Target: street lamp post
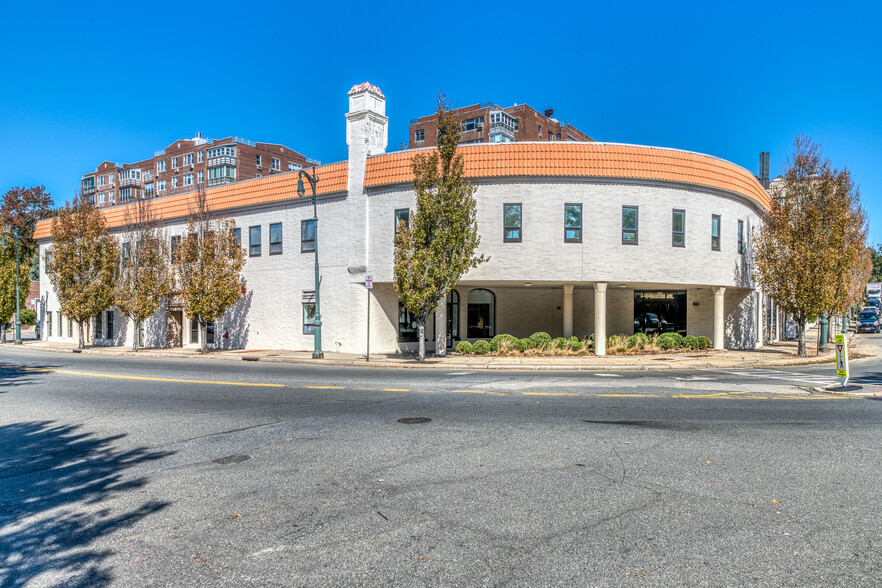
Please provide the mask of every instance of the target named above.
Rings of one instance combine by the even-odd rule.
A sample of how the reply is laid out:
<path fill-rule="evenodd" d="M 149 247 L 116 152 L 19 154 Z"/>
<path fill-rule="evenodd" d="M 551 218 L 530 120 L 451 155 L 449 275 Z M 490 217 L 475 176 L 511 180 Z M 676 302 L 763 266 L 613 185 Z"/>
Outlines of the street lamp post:
<path fill-rule="evenodd" d="M 323 355 L 321 341 L 321 327 L 322 325 L 320 307 L 320 289 L 319 266 L 318 249 L 317 226 L 318 220 L 317 215 L 316 188 L 317 178 L 315 174 L 315 169 L 313 166 L 312 171 L 312 175 L 301 169 L 298 175 L 298 185 L 297 192 L 300 197 L 305 196 L 305 190 L 303 182 L 304 176 L 310 184 L 312 189 L 312 202 L 314 209 L 313 223 L 314 237 L 315 269 L 315 306 L 314 329 L 314 344 L 313 359 L 322 359 Z"/>
<path fill-rule="evenodd" d="M 16 321 L 15 344 L 19 345 L 22 344 L 21 337 L 20 295 L 19 276 L 19 232 L 17 227 L 13 227 L 11 232 L 6 230 L 2 236 L 2 241 L 0 245 L 5 248 L 7 241 L 7 236 L 11 235 L 13 237 L 15 244 L 16 266 Z"/>

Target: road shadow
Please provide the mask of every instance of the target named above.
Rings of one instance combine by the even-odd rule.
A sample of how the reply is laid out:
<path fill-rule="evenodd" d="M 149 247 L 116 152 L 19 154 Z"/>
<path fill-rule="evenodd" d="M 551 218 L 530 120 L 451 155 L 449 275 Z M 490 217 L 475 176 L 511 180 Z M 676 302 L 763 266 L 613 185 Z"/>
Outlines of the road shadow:
<path fill-rule="evenodd" d="M 33 583 L 81 588 L 108 585 L 113 578 L 107 559 L 115 553 L 110 548 L 93 545 L 97 539 L 134 525 L 144 518 L 165 508 L 170 503 L 147 500 L 134 508 L 121 509 L 119 498 L 147 485 L 144 477 L 127 478 L 124 471 L 140 464 L 165 457 L 173 453 L 139 448 L 121 452 L 114 448 L 123 435 L 102 437 L 86 431 L 80 425 L 64 425 L 49 421 L 31 421 L 0 426 L 0 587 L 19 588 Z"/>
<path fill-rule="evenodd" d="M 6 393 L 19 386 L 32 385 L 39 384 L 46 375 L 46 370 L 54 369 L 55 366 L 44 364 L 29 364 L 26 366 L 20 366 L 5 360 L 0 355 L 0 394 Z"/>

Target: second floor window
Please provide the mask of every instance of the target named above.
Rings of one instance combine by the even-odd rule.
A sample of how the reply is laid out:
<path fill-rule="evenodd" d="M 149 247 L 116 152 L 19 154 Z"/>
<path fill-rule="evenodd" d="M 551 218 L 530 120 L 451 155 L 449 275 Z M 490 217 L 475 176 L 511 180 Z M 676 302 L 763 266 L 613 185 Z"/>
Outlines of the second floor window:
<path fill-rule="evenodd" d="M 156 167 L 157 165 L 157 173 L 164 172 L 166 171 L 166 163 L 168 163 L 164 160 L 162 160 L 157 162 Z"/>
<path fill-rule="evenodd" d="M 270 236 L 269 255 L 275 255 L 283 253 L 282 234 L 282 224 L 280 223 L 269 224 Z"/>
<path fill-rule="evenodd" d="M 172 178 L 172 188 L 177 188 L 178 186 L 178 177 L 176 176 Z"/>
<path fill-rule="evenodd" d="M 201 170 L 197 172 L 197 182 L 201 184 L 202 183 L 204 182 L 204 171 L 201 171 Z"/>
<path fill-rule="evenodd" d="M 192 173 L 188 173 L 183 176 L 183 184 L 184 186 L 188 186 L 193 184 L 193 175 Z"/>
<path fill-rule="evenodd" d="M 281 167 L 280 166 L 280 160 L 277 158 L 272 158 L 271 162 L 272 168 L 272 170 L 276 171 L 280 171 Z"/>
<path fill-rule="evenodd" d="M 630 206 L 622 206 L 622 244 L 638 244 L 638 207 Z"/>
<path fill-rule="evenodd" d="M 712 215 L 712 221 L 711 242 L 712 250 L 718 251 L 721 249 L 720 244 L 720 223 L 721 217 L 718 215 Z"/>
<path fill-rule="evenodd" d="M 582 242 L 582 204 L 565 204 L 565 242 L 574 242 L 578 243 Z"/>
<path fill-rule="evenodd" d="M 741 219 L 738 222 L 738 230 L 737 234 L 738 242 L 738 254 L 744 254 L 744 223 Z"/>
<path fill-rule="evenodd" d="M 254 226 L 249 228 L 249 257 L 261 256 L 261 226 Z"/>
<path fill-rule="evenodd" d="M 156 184 L 157 184 L 157 191 L 165 191 L 166 189 L 166 180 L 158 180 Z"/>
<path fill-rule="evenodd" d="M 672 245 L 676 247 L 685 247 L 685 211 L 681 210 L 673 210 L 672 223 Z"/>
<path fill-rule="evenodd" d="M 396 209 L 394 215 L 395 213 L 395 234 L 397 234 L 400 228 L 400 224 L 403 220 L 405 227 L 409 226 L 409 209 Z"/>
<path fill-rule="evenodd" d="M 303 220 L 301 223 L 301 252 L 311 252 L 315 251 L 315 240 L 316 236 L 315 227 L 315 220 Z"/>
<path fill-rule="evenodd" d="M 415 142 L 424 142 L 425 138 L 424 137 L 424 129 L 420 129 L 415 131 Z"/>
<path fill-rule="evenodd" d="M 471 131 L 476 130 L 483 129 L 484 124 L 483 117 L 475 117 L 470 119 L 464 120 L 461 124 L 461 131 Z"/>
<path fill-rule="evenodd" d="M 172 168 L 178 168 L 178 157 L 173 157 L 172 160 Z"/>
<path fill-rule="evenodd" d="M 515 204 L 503 204 L 504 238 L 504 242 L 522 242 L 522 204 L 519 203 Z"/>

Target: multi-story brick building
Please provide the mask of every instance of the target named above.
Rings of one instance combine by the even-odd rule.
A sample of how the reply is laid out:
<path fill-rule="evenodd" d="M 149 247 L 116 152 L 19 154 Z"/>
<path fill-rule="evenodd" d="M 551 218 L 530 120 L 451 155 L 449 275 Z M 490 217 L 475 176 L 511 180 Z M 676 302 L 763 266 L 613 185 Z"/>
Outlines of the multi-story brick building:
<path fill-rule="evenodd" d="M 461 144 L 536 141 L 568 141 L 593 142 L 594 140 L 578 129 L 553 117 L 553 109 L 546 110 L 544 114 L 537 111 L 528 105 L 522 104 L 503 108 L 493 103 L 483 103 L 449 111 L 461 124 Z M 408 149 L 436 146 L 437 126 L 436 114 L 410 120 Z"/>
<path fill-rule="evenodd" d="M 204 138 L 198 132 L 195 138 L 177 140 L 164 149 L 156 152 L 152 158 L 129 164 L 122 164 L 105 161 L 98 166 L 95 171 L 84 175 L 81 182 L 82 194 L 101 208 L 126 203 L 139 198 L 151 198 L 191 191 L 203 187 L 210 187 L 300 169 L 309 163 L 306 157 L 284 145 L 268 143 L 257 143 L 237 137 L 229 137 L 217 140 Z"/>

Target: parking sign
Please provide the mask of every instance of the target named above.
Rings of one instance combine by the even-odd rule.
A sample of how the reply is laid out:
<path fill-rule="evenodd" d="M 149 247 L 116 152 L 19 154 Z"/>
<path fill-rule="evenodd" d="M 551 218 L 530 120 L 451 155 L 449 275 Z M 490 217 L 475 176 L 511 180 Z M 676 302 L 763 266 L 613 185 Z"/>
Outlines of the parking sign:
<path fill-rule="evenodd" d="M 368 289 L 372 289 L 373 282 L 373 278 L 372 275 L 366 275 L 365 278 L 365 287 Z"/>

